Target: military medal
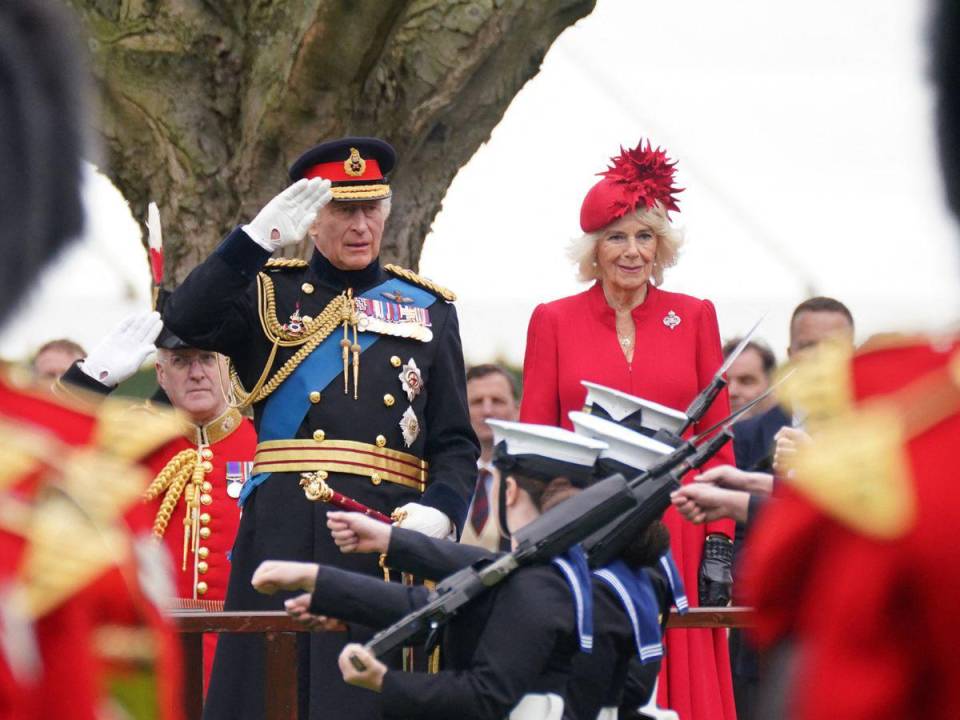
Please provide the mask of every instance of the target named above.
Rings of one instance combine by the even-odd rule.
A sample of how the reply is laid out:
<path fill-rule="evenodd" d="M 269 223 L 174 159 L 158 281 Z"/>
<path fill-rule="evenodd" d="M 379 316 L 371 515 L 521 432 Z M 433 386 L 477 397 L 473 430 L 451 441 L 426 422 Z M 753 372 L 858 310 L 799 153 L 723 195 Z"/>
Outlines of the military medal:
<path fill-rule="evenodd" d="M 292 335 L 301 335 L 304 329 L 304 324 L 302 316 L 300 314 L 300 303 L 297 301 L 294 312 L 290 316 L 289 320 L 282 327 L 285 331 Z"/>
<path fill-rule="evenodd" d="M 429 309 L 400 304 L 412 302 L 412 298 L 404 297 L 400 292 L 392 293 L 384 291 L 382 295 L 396 301 L 390 302 L 368 298 L 355 298 L 353 301 L 358 320 L 358 330 L 362 332 L 373 332 L 379 334 L 413 339 L 423 342 L 428 342 L 433 339 Z"/>
<path fill-rule="evenodd" d="M 235 499 L 239 498 L 244 484 L 249 477 L 253 463 L 251 462 L 227 461 L 226 466 L 227 493 L 229 497 Z"/>
<path fill-rule="evenodd" d="M 669 328 L 670 330 L 674 330 L 682 321 L 680 317 L 672 310 L 670 310 L 663 320 L 663 324 Z"/>
<path fill-rule="evenodd" d="M 422 390 L 422 377 L 419 369 L 416 364 L 415 359 L 411 358 L 402 368 L 398 377 L 407 396 L 409 401 L 412 403 L 414 399 Z"/>
<path fill-rule="evenodd" d="M 412 408 L 409 406 L 403 414 L 399 423 L 406 447 L 411 447 L 418 437 L 420 429 L 418 420 Z"/>

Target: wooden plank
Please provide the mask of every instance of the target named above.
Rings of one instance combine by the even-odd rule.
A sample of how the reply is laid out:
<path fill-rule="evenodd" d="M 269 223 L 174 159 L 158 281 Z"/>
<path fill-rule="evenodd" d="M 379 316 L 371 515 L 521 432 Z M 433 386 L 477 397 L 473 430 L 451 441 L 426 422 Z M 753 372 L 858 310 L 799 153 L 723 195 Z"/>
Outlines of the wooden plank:
<path fill-rule="evenodd" d="M 186 720 L 201 720 L 203 706 L 203 635 L 199 633 L 181 633 L 184 666 L 183 685 L 184 712 Z"/>
<path fill-rule="evenodd" d="M 297 720 L 298 711 L 297 656 L 297 637 L 295 633 L 281 632 L 267 632 L 265 636 L 266 655 L 265 660 L 265 688 L 266 720 Z"/>
<path fill-rule="evenodd" d="M 672 611 L 668 620 L 667 627 L 671 629 L 690 628 L 728 628 L 733 627 L 740 628 L 749 627 L 754 624 L 755 614 L 754 608 L 744 607 L 711 608 L 691 608 L 685 615 L 680 615 L 676 610 Z"/>

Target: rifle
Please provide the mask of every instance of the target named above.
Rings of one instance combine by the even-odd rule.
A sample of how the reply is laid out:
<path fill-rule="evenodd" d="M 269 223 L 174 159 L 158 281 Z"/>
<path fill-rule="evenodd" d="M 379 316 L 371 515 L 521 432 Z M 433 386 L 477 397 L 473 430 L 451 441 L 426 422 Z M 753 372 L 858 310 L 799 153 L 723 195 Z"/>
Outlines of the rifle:
<path fill-rule="evenodd" d="M 701 464 L 718 451 L 731 435 L 725 431 L 698 449 L 688 442 L 654 467 L 629 482 L 620 474 L 610 476 L 551 509 L 515 533 L 516 550 L 488 560 L 482 560 L 440 581 L 426 604 L 375 635 L 365 646 L 377 658 L 405 643 L 418 634 L 427 633 L 426 647 L 429 651 L 436 642 L 439 629 L 454 616 L 459 609 L 490 588 L 498 584 L 520 567 L 549 560 L 585 539 L 597 536 L 623 518 L 648 518 L 647 522 L 658 517 L 669 503 L 669 494 L 682 476 L 697 462 Z M 365 669 L 359 658 L 351 657 L 350 661 L 360 672 Z"/>

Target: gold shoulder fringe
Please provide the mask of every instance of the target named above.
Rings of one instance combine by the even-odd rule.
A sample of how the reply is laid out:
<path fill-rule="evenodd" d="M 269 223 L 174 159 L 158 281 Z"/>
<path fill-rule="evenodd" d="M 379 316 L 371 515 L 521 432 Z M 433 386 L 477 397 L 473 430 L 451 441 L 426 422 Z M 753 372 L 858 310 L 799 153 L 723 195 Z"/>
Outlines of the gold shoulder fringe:
<path fill-rule="evenodd" d="M 265 267 L 268 269 L 294 269 L 307 267 L 309 263 L 305 260 L 300 258 L 289 258 L 281 257 L 279 258 L 272 258 L 268 260 Z"/>
<path fill-rule="evenodd" d="M 138 462 L 173 439 L 184 434 L 184 426 L 182 420 L 171 410 L 167 410 L 143 403 L 130 405 L 129 401 L 107 397 L 95 411 L 97 422 L 94 439 L 96 447 L 114 456 L 130 462 Z"/>
<path fill-rule="evenodd" d="M 427 279 L 408 269 L 392 264 L 388 264 L 383 267 L 386 271 L 412 283 L 429 291 L 449 302 L 454 302 L 457 298 L 456 294 L 450 290 Z"/>

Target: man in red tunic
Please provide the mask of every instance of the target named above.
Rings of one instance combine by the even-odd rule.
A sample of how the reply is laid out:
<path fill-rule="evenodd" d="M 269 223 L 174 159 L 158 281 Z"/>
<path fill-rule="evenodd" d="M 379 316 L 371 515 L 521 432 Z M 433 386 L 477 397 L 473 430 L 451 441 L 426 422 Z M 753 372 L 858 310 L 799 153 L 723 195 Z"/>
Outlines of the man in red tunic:
<path fill-rule="evenodd" d="M 826 355 L 807 368 L 809 380 L 798 389 L 822 418 L 809 449 L 796 457 L 790 479 L 762 512 L 746 548 L 746 578 L 758 611 L 757 640 L 768 655 L 767 696 L 759 717 L 781 717 L 790 720 L 882 720 L 907 717 L 940 720 L 960 718 L 960 687 L 956 672 L 960 632 L 957 614 L 960 603 L 960 545 L 955 541 L 960 514 L 955 477 L 955 450 L 960 444 L 960 344 L 955 337 L 882 339 L 871 341 L 849 362 Z M 960 214 L 960 3 L 943 0 L 933 26 L 935 38 L 934 74 L 939 87 L 939 131 L 949 200 L 955 213 Z"/>
<path fill-rule="evenodd" d="M 142 526 L 136 512 L 147 477 L 130 463 L 168 438 L 166 423 L 144 422 L 134 427 L 110 405 L 92 410 L 63 403 L 4 365 L 0 367 L 0 609 L 0 716 L 28 720 L 46 719 L 89 720 L 105 717 L 110 705 L 108 682 L 121 679 L 111 668 L 129 674 L 145 660 L 155 667 L 157 716 L 169 720 L 180 718 L 178 645 L 153 601 L 164 580 L 162 560 L 138 539 Z M 0 327 L 4 326 L 43 270 L 82 228 L 83 93 L 87 86 L 70 22 L 59 4 L 37 0 L 4 0 L 0 5 L 0 247 Z"/>
<path fill-rule="evenodd" d="M 153 347 L 153 338 L 157 337 L 157 381 L 167 400 L 181 414 L 183 433 L 152 453 L 144 462 L 156 477 L 145 492 L 153 515 L 152 534 L 164 543 L 175 563 L 175 597 L 168 600 L 168 606 L 222 611 L 230 569 L 229 555 L 239 524 L 240 512 L 237 499 L 251 468 L 257 437 L 252 422 L 228 404 L 226 383 L 229 375 L 224 357 L 216 353 L 192 348 L 164 327 L 162 331 L 159 316 L 155 311 L 123 322 L 92 351 L 90 357 L 69 368 L 58 388 L 69 393 L 73 387 L 82 387 L 104 395 L 130 375 Z M 209 678 L 216 647 L 217 634 L 204 636 L 204 688 Z"/>

